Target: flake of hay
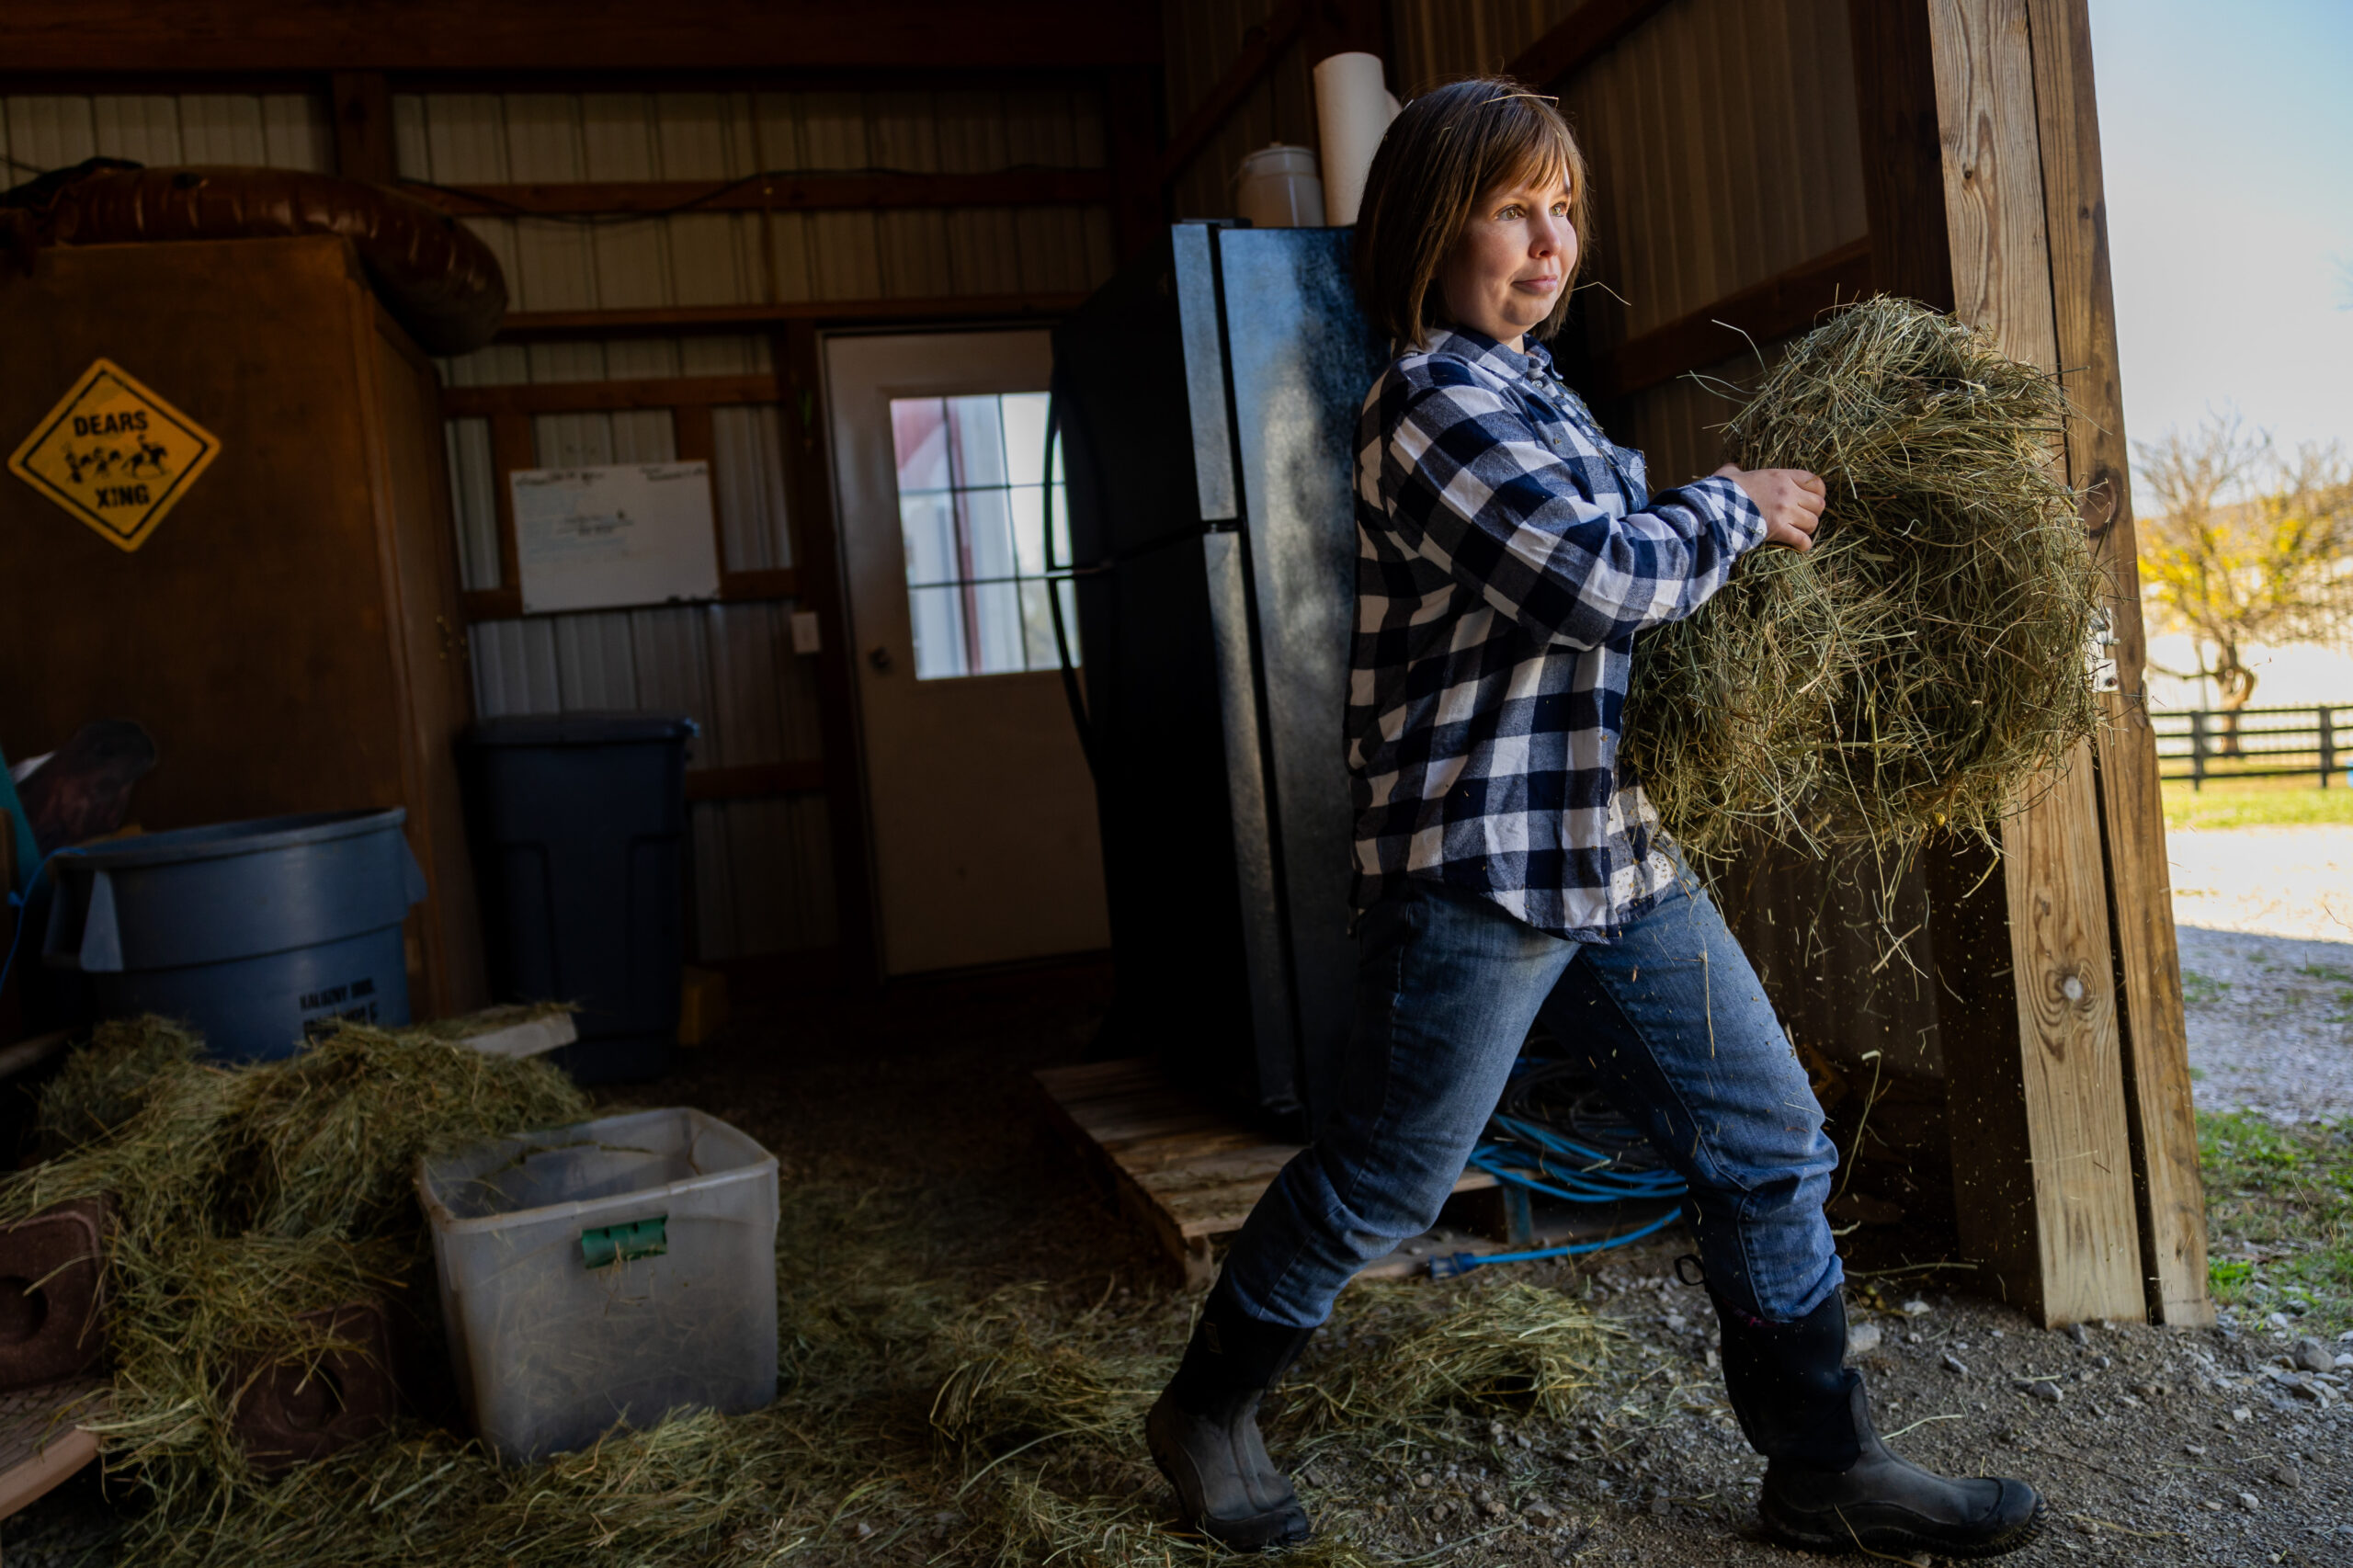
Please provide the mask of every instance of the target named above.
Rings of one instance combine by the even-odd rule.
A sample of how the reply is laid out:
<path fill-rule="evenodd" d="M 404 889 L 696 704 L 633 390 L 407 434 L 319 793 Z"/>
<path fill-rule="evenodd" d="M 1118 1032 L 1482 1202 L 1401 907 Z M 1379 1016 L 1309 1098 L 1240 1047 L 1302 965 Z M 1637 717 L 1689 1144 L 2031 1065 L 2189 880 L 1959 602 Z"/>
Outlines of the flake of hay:
<path fill-rule="evenodd" d="M 1741 466 L 1808 468 L 1824 479 L 1829 500 L 1813 551 L 1758 551 L 1697 615 L 1639 637 L 1625 726 L 1628 756 L 1670 834 L 1703 872 L 1758 837 L 1815 851 L 1864 848 L 1901 863 L 1930 832 L 1949 828 L 1987 835 L 2092 729 L 2097 715 L 2086 660 L 2102 588 L 2071 493 L 2055 467 L 2066 403 L 2055 378 L 2002 356 L 1986 335 L 1913 302 L 1878 297 L 1843 310 L 1796 344 L 1725 429 Z"/>
<path fill-rule="evenodd" d="M 35 1148 L 40 1158 L 49 1161 L 108 1134 L 127 1122 L 145 1104 L 149 1089 L 165 1069 L 195 1062 L 201 1055 L 201 1041 L 185 1028 L 151 1017 L 99 1023 L 89 1044 L 69 1054 L 40 1094 L 34 1127 Z"/>
<path fill-rule="evenodd" d="M 386 1031 L 346 1024 L 295 1056 L 250 1071 L 236 1120 L 237 1146 L 230 1152 L 226 1210 L 244 1227 L 286 1236 L 328 1233 L 358 1237 L 413 1231 L 417 1222 L 412 1183 L 416 1158 L 528 1128 L 585 1120 L 591 1113 L 586 1100 L 559 1069 L 539 1060 L 492 1058 L 423 1031 Z"/>

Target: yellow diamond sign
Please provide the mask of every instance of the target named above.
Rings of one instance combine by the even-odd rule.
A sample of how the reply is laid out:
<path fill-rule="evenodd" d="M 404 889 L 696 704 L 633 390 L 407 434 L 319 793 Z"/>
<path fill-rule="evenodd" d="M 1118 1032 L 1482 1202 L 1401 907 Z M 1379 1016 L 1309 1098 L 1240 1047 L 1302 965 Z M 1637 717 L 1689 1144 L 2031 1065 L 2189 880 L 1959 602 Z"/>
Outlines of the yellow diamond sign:
<path fill-rule="evenodd" d="M 12 472 L 125 551 L 136 551 L 219 453 L 219 439 L 109 360 L 100 358 L 14 452 L 7 465 Z"/>

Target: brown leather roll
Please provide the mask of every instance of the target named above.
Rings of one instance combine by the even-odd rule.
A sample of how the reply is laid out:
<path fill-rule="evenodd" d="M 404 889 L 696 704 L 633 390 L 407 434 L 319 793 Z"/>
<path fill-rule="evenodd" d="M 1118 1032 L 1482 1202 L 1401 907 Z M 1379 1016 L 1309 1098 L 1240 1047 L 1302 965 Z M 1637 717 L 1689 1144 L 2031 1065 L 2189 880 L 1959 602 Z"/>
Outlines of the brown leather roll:
<path fill-rule="evenodd" d="M 454 356 L 482 347 L 495 334 L 508 301 L 503 272 L 491 248 L 455 218 L 390 187 L 332 175 L 252 167 L 132 167 L 96 160 L 11 193 L 10 204 L 31 214 L 38 243 L 65 245 L 335 233 L 350 238 L 378 294 L 391 312 L 427 353 Z"/>

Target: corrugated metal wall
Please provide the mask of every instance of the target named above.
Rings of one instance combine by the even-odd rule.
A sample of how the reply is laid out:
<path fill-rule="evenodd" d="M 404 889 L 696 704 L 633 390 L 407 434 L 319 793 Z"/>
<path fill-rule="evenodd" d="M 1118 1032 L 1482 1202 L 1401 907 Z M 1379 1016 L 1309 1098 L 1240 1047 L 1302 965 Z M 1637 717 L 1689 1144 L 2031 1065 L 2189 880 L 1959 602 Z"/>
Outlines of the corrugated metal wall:
<path fill-rule="evenodd" d="M 1099 104 L 1086 94 L 961 92 L 893 94 L 545 94 L 394 96 L 398 173 L 442 185 L 733 178 L 769 169 L 978 172 L 1020 165 L 1102 166 Z M 517 310 L 564 310 L 1086 290 L 1110 274 L 1115 259 L 1108 209 L 689 214 L 618 223 L 515 219 L 469 221 L 501 255 Z M 790 653 L 789 603 L 628 610 L 485 623 L 473 631 L 477 697 L 484 715 L 597 707 L 677 709 L 703 725 L 695 765 L 718 767 L 816 758 L 821 754 L 813 659 Z M 707 959 L 827 946 L 835 939 L 829 830 L 822 795 L 696 804 L 692 815 L 698 951 Z M 733 373 L 771 368 L 765 336 L 699 336 L 493 347 L 446 364 L 449 382 L 465 385 Z M 731 570 L 793 564 L 782 477 L 780 410 L 769 405 L 718 410 L 714 477 Z M 658 460 L 674 455 L 669 414 L 540 415 L 534 430 L 541 464 Z M 467 587 L 499 585 L 487 423 L 452 421 L 449 448 Z"/>
<path fill-rule="evenodd" d="M 96 156 L 117 157 L 149 164 L 220 164 L 326 171 L 334 165 L 332 128 L 324 102 L 305 94 L 151 95 L 16 95 L 0 98 L 0 156 L 7 161 L 9 185 Z"/>
<path fill-rule="evenodd" d="M 733 178 L 767 169 L 979 172 L 1022 166 L 1100 167 L 1106 161 L 1099 100 L 1085 92 L 395 95 L 396 169 L 403 177 L 449 185 Z M 697 213 L 623 222 L 504 219 L 468 220 L 501 256 L 516 310 L 559 310 L 1080 290 L 1108 278 L 1116 262 L 1108 209 L 1079 207 L 804 213 Z M 483 623 L 472 633 L 477 706 L 483 716 L 593 708 L 665 709 L 688 712 L 701 724 L 697 767 L 814 759 L 820 752 L 813 661 L 790 653 L 788 603 L 654 608 Z M 10 97 L 0 100 L 0 150 L 15 181 L 99 153 L 153 163 L 217 163 L 332 169 L 333 131 L 322 99 L 293 94 Z M 835 940 L 831 851 L 824 797 L 812 793 L 692 807 L 696 946 L 704 959 L 824 947 Z M 442 365 L 449 385 L 481 385 L 753 372 L 771 368 L 767 337 L 715 335 L 495 347 Z M 794 557 L 782 480 L 780 410 L 767 405 L 716 411 L 714 474 L 730 569 L 791 566 Z M 669 413 L 542 415 L 533 423 L 543 465 L 655 460 L 675 455 Z M 453 420 L 448 431 L 461 571 L 468 589 L 500 586 L 487 424 Z"/>
<path fill-rule="evenodd" d="M 1274 142 L 1319 148 L 1310 60 L 1306 49 L 1294 40 L 1234 108 L 1233 113 L 1178 176 L 1172 192 L 1172 215 L 1178 218 L 1231 216 L 1233 211 L 1233 176 L 1244 155 Z M 1176 0 L 1163 6 L 1167 131 L 1173 135 L 1234 64 L 1251 31 L 1269 19 L 1277 0 Z"/>

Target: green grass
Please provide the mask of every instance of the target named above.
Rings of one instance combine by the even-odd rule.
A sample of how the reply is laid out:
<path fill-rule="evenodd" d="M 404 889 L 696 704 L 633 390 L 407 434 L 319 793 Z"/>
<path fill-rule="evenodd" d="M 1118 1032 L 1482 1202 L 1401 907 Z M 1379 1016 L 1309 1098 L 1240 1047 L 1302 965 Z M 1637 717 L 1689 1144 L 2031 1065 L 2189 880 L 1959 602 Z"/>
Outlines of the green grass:
<path fill-rule="evenodd" d="M 2254 1114 L 2200 1114 L 2198 1119 L 2209 1219 L 2210 1276 L 2217 1303 L 2237 1306 L 2250 1319 L 2285 1311 L 2300 1334 L 2311 1334 L 2333 1345 L 2336 1335 L 2353 1326 L 2353 1120 L 2283 1128 Z"/>
<path fill-rule="evenodd" d="M 2337 779 L 2326 790 L 2319 789 L 2313 775 L 2300 778 L 2245 779 L 2208 779 L 2202 790 L 2194 791 L 2188 781 L 2165 781 L 2160 785 L 2167 830 L 2222 829 L 2248 826 L 2325 824 L 2353 825 L 2353 791 Z"/>
<path fill-rule="evenodd" d="M 2229 982 L 2216 979 L 2185 968 L 2181 974 L 2184 1001 L 2188 1006 L 2207 1006 L 2220 1002 L 2232 987 Z"/>

